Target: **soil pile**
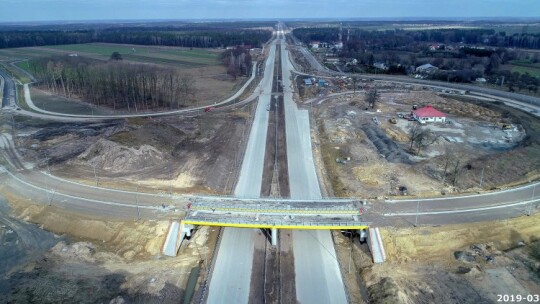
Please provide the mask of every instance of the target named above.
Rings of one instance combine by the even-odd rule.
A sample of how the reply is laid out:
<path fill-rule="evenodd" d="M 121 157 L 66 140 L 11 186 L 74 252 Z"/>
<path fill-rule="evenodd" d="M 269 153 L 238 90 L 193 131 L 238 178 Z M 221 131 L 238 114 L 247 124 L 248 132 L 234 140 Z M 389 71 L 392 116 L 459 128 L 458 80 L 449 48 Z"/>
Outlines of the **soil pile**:
<path fill-rule="evenodd" d="M 91 166 L 97 166 L 111 172 L 117 172 L 136 171 L 151 167 L 157 164 L 164 162 L 165 158 L 164 154 L 152 146 L 148 145 L 143 145 L 138 148 L 127 147 L 105 139 L 100 139 L 83 152 L 78 158 L 80 160 L 87 160 Z"/>

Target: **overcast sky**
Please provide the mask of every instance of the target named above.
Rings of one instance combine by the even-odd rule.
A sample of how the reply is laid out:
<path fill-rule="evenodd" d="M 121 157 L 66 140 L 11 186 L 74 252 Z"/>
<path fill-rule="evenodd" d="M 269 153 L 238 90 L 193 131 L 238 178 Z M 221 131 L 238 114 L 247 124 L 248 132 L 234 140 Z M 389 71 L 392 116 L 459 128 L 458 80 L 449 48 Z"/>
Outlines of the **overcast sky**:
<path fill-rule="evenodd" d="M 412 17 L 540 17 L 540 0 L 308 0 L 161 0 L 0 0 L 0 22 L 70 20 L 104 20 L 127 19 L 219 19 L 240 18 L 244 19 L 257 18 L 366 18 L 383 17 L 387 18 Z"/>

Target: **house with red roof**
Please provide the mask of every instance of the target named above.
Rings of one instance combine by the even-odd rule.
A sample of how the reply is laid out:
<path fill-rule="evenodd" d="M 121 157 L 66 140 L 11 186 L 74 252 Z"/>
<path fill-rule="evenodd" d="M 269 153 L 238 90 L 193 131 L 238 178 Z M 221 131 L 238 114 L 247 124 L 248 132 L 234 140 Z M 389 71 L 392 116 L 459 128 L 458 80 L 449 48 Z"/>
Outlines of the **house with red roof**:
<path fill-rule="evenodd" d="M 412 111 L 412 115 L 415 119 L 421 123 L 432 122 L 440 122 L 444 123 L 446 120 L 447 115 L 444 113 L 437 110 L 430 105 L 425 106 L 427 107 L 420 108 L 416 110 Z"/>

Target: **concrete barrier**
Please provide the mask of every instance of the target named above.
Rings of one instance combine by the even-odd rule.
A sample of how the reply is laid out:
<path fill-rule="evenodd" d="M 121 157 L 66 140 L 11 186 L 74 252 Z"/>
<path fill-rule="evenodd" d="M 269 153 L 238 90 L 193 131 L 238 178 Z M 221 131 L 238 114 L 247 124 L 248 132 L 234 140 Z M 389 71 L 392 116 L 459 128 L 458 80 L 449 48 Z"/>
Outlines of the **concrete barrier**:
<path fill-rule="evenodd" d="M 179 248 L 181 244 L 183 237 L 181 239 L 179 238 L 180 232 L 180 223 L 175 221 L 170 224 L 169 227 L 168 233 L 162 248 L 162 253 L 167 256 L 176 256 Z"/>
<path fill-rule="evenodd" d="M 386 260 L 386 256 L 381 236 L 378 228 L 374 227 L 370 227 L 369 229 L 368 240 L 368 245 L 370 250 L 372 254 L 373 262 L 376 263 L 382 263 Z"/>

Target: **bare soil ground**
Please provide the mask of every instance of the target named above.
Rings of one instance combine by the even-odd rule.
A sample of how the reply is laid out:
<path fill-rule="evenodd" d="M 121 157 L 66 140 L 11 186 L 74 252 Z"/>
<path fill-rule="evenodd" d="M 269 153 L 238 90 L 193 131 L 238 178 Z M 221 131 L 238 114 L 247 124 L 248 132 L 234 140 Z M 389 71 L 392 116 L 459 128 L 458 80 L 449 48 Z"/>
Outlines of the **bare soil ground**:
<path fill-rule="evenodd" d="M 374 110 L 367 109 L 363 92 L 333 97 L 327 100 L 313 103 L 317 138 L 321 142 L 316 149 L 320 149 L 325 168 L 335 196 L 356 196 L 374 198 L 386 196 L 401 195 L 399 187 L 406 186 L 409 195 L 422 196 L 453 192 L 478 191 L 483 170 L 483 189 L 493 189 L 517 182 L 525 182 L 537 176 L 540 168 L 540 154 L 537 150 L 540 142 L 536 135 L 540 129 L 539 123 L 528 114 L 494 103 L 488 103 L 439 94 L 414 87 L 407 88 L 376 83 L 380 92 L 380 98 Z M 436 142 L 418 152 L 416 148 L 410 149 L 409 128 L 417 123 L 398 118 L 396 113 L 410 113 L 413 104 L 421 107 L 429 104 L 448 114 L 449 124 L 426 124 L 423 128 L 428 128 L 439 137 Z M 455 184 L 448 171 L 444 175 L 444 162 L 447 157 L 459 157 L 461 162 Z M 504 131 L 501 124 L 512 124 L 516 127 L 511 131 Z M 390 123 L 389 118 L 396 118 L 397 124 Z"/>
<path fill-rule="evenodd" d="M 370 303 L 492 303 L 497 301 L 497 294 L 538 294 L 540 290 L 540 261 L 534 259 L 530 253 L 531 246 L 537 242 L 540 231 L 540 227 L 536 224 L 540 217 L 538 215 L 502 221 L 440 227 L 424 227 L 412 229 L 383 229 L 382 233 L 388 258 L 387 263 L 374 265 L 367 262 L 361 266 L 360 274 L 368 287 Z"/>
<path fill-rule="evenodd" d="M 249 130 L 249 121 L 251 106 L 247 105 L 233 112 L 210 112 L 200 116 L 191 118 L 181 117 L 137 119 L 131 119 L 107 123 L 71 124 L 46 124 L 19 128 L 18 139 L 20 150 L 28 162 L 39 162 L 39 167 L 51 170 L 54 174 L 76 180 L 84 180 L 90 183 L 133 189 L 138 187 L 163 191 L 217 193 L 229 193 L 233 187 L 245 136 Z"/>
<path fill-rule="evenodd" d="M 32 251 L 33 258 L 10 262 L 10 267 L 2 270 L 1 287 L 3 287 L 0 303 L 28 303 L 32 302 L 49 303 L 67 302 L 72 303 L 176 303 L 183 299 L 188 277 L 194 268 L 203 267 L 199 281 L 203 281 L 206 267 L 204 260 L 211 257 L 218 229 L 203 227 L 182 247 L 180 256 L 173 258 L 160 256 L 160 252 L 168 227 L 169 223 L 154 221 L 116 222 L 85 217 L 54 208 L 31 205 L 25 200 L 9 195 L 8 200 L 13 212 L 11 216 L 2 213 L 2 218 L 9 218 L 8 228 L 5 223 L 0 230 L 0 238 L 5 249 L 20 251 L 19 241 Z M 37 224 L 47 230 L 65 237 L 59 238 L 30 224 L 26 224 L 22 220 Z M 28 243 L 28 236 L 40 236 L 41 243 Z M 47 241 L 52 244 L 42 248 Z"/>

